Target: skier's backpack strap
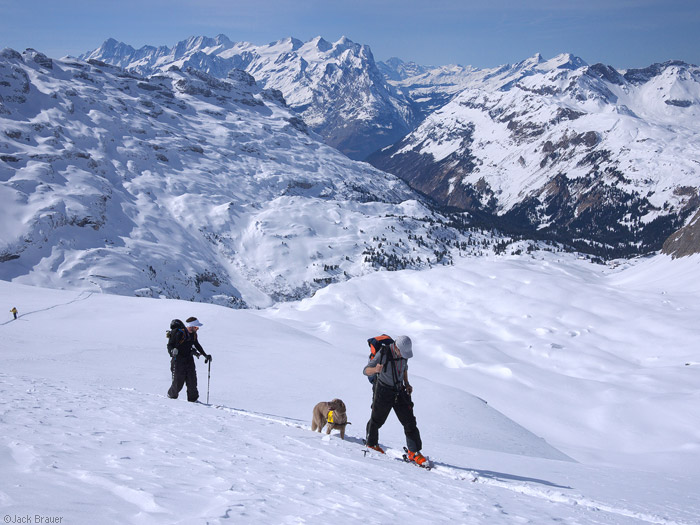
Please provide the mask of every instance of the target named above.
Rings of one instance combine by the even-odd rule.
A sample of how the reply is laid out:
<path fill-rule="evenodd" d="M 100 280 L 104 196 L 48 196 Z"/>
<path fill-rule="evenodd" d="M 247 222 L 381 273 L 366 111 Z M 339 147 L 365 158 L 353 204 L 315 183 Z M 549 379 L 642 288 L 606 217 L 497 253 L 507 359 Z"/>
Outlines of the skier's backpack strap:
<path fill-rule="evenodd" d="M 393 355 L 390 349 L 390 345 L 394 343 L 394 340 L 389 336 L 385 334 L 367 339 L 370 350 L 369 360 L 373 360 L 378 352 L 384 355 L 384 365 L 388 361 L 393 361 Z M 370 383 L 374 384 L 377 375 L 367 377 Z"/>
<path fill-rule="evenodd" d="M 170 329 L 166 331 L 166 336 L 170 344 L 171 335 L 174 335 L 174 332 L 181 331 L 182 333 L 182 338 L 174 345 L 176 346 L 182 343 L 187 334 L 185 324 L 179 319 L 173 319 L 170 324 Z M 167 352 L 173 357 L 170 350 Z"/>

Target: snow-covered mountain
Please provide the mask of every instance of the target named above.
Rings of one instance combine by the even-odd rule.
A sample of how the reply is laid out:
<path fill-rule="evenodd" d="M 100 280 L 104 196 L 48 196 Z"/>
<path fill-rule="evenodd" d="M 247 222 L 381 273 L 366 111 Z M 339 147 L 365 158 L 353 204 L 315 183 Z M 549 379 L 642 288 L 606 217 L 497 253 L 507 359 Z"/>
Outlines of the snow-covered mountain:
<path fill-rule="evenodd" d="M 376 64 L 368 47 L 343 39 L 331 44 L 319 37 L 305 43 L 290 38 L 264 46 L 234 43 L 222 35 L 215 38 L 195 37 L 171 47 L 144 47 L 137 50 L 111 39 L 83 57 L 104 61 L 147 74 L 174 66 L 190 66 L 223 78 L 233 68 L 243 68 L 265 87 L 281 90 L 287 102 L 324 140 L 354 158 L 363 158 L 380 145 L 385 147 L 368 158 L 374 166 L 402 177 L 413 187 L 444 205 L 468 211 L 485 225 L 525 235 L 553 239 L 606 257 L 627 256 L 656 250 L 700 207 L 699 134 L 700 74 L 697 67 L 679 62 L 652 65 L 647 69 L 620 71 L 602 64 L 589 65 L 582 59 L 566 53 L 546 61 L 539 54 L 515 64 L 486 69 L 458 66 L 424 66 L 394 58 Z"/>
<path fill-rule="evenodd" d="M 97 61 L 53 60 L 31 49 L 21 54 L 6 48 L 0 57 L 0 279 L 39 285 L 107 291 L 112 293 L 209 301 L 231 306 L 256 305 L 306 296 L 324 285 L 382 268 L 420 268 L 450 262 L 452 250 L 466 252 L 484 249 L 431 211 L 402 180 L 355 161 L 326 145 L 285 105 L 278 91 L 261 89 L 249 74 L 235 69 L 222 80 L 197 70 L 172 68 L 147 78 Z"/>
<path fill-rule="evenodd" d="M 700 205 L 700 68 L 680 62 L 659 63 L 644 69 L 620 72 L 603 64 L 588 65 L 577 57 L 564 54 L 547 61 L 538 55 L 513 66 L 481 71 L 458 69 L 444 79 L 437 70 L 422 71 L 411 68 L 412 76 L 397 74 L 394 81 L 420 97 L 420 89 L 442 94 L 459 91 L 450 102 L 428 116 L 416 130 L 396 144 L 370 157 L 371 164 L 400 176 L 414 187 L 445 205 L 469 211 L 486 222 L 511 230 L 547 236 L 605 255 L 626 255 L 656 250 Z"/>
<path fill-rule="evenodd" d="M 219 78 L 226 78 L 230 71 L 237 69 L 245 70 L 267 89 L 276 89 L 282 92 L 287 103 L 311 128 L 323 137 L 326 143 L 338 149 L 354 159 L 363 159 L 378 149 L 394 143 L 415 127 L 418 122 L 410 101 L 393 89 L 378 70 L 369 46 L 354 43 L 345 37 L 332 44 L 319 36 L 305 43 L 292 37 L 261 46 L 243 42 L 233 42 L 223 35 L 213 38 L 193 37 L 180 42 L 171 48 L 147 46 L 138 49 L 109 38 L 100 47 L 81 56 L 85 60 L 95 59 L 146 75 L 166 71 L 174 65 L 182 69 L 192 67 Z"/>

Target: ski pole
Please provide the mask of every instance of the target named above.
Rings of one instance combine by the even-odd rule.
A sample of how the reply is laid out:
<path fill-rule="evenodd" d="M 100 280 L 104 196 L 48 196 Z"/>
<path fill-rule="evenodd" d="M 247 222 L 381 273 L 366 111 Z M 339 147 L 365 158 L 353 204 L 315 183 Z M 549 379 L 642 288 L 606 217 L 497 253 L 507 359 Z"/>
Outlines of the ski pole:
<path fill-rule="evenodd" d="M 207 404 L 209 404 L 209 393 L 210 383 L 211 365 L 211 359 L 208 364 L 208 376 L 207 395 Z"/>

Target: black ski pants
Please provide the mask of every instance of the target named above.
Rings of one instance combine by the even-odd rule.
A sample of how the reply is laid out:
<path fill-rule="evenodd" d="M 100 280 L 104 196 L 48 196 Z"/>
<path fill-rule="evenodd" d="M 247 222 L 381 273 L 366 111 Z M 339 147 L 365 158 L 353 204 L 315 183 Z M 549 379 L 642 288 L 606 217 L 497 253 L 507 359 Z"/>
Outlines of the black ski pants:
<path fill-rule="evenodd" d="M 177 399 L 180 392 L 185 384 L 187 385 L 187 395 L 188 401 L 193 402 L 197 401 L 199 397 L 197 386 L 197 381 L 196 368 L 194 359 L 191 355 L 183 359 L 173 358 L 171 361 L 172 383 L 167 394 L 169 398 Z"/>
<path fill-rule="evenodd" d="M 374 446 L 378 445 L 378 438 L 379 430 L 386 421 L 392 409 L 403 426 L 406 438 L 406 447 L 413 452 L 421 451 L 422 443 L 413 409 L 414 405 L 408 392 L 404 389 L 397 391 L 384 386 L 377 381 L 375 388 L 371 416 L 367 426 L 367 446 Z"/>

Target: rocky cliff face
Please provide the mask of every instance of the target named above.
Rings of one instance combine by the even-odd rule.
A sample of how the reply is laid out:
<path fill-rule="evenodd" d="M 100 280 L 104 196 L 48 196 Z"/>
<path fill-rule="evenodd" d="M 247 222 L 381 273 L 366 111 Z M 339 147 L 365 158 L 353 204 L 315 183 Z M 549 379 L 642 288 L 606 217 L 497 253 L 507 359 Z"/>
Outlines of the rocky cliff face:
<path fill-rule="evenodd" d="M 672 234 L 663 244 L 662 252 L 675 258 L 679 257 L 683 257 L 700 253 L 700 211 L 698 211 L 685 226 Z"/>

